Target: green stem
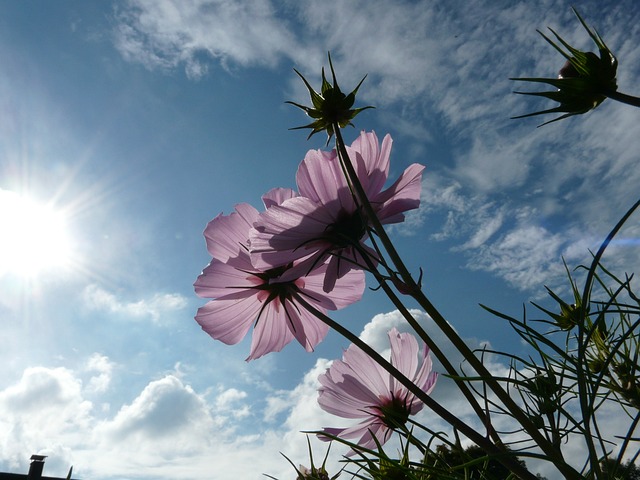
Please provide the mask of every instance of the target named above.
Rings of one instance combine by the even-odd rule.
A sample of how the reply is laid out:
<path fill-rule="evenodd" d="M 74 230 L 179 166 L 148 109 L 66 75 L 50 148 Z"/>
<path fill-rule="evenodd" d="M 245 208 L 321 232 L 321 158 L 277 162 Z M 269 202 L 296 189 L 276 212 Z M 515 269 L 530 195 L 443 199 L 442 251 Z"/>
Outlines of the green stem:
<path fill-rule="evenodd" d="M 493 392 L 502 402 L 514 418 L 563 474 L 568 479 L 580 479 L 581 475 L 562 458 L 561 452 L 557 449 L 542 435 L 534 424 L 487 369 L 439 312 L 430 302 L 415 282 L 385 231 L 370 203 L 364 191 L 346 151 L 345 146 L 338 123 L 333 123 L 334 131 L 336 138 L 336 148 L 343 159 L 343 163 L 360 204 L 364 209 L 367 218 L 401 277 L 408 288 L 410 294 L 426 312 L 454 346 L 478 373 Z M 417 328 L 417 334 L 424 330 Z"/>
<path fill-rule="evenodd" d="M 615 91 L 605 91 L 603 94 L 607 97 L 613 100 L 619 101 L 619 102 L 623 103 L 637 107 L 640 107 L 640 98 Z"/>
<path fill-rule="evenodd" d="M 294 300 L 336 332 L 358 347 L 396 379 L 436 414 L 479 446 L 489 454 L 494 456 L 509 469 L 523 479 L 535 480 L 537 477 L 516 461 L 512 455 L 506 455 L 504 450 L 493 443 L 486 437 L 479 433 L 445 408 L 421 389 L 381 355 L 349 330 L 311 305 L 301 296 L 296 294 Z"/>

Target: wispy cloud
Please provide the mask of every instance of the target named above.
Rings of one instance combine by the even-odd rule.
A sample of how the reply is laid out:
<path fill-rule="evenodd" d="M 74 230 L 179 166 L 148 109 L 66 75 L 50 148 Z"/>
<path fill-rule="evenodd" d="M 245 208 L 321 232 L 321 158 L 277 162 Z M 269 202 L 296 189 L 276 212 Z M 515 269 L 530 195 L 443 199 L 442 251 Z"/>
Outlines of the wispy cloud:
<path fill-rule="evenodd" d="M 120 299 L 114 294 L 105 290 L 94 284 L 86 287 L 83 292 L 83 300 L 86 307 L 92 310 L 104 311 L 122 316 L 128 319 L 139 320 L 149 319 L 156 323 L 165 320 L 168 314 L 181 310 L 187 306 L 187 302 L 186 298 L 179 294 L 155 294 L 148 298 L 130 302 L 124 301 Z"/>
<path fill-rule="evenodd" d="M 267 0 L 251 2 L 215 2 L 203 1 L 183 2 L 167 0 L 159 1 L 132 0 L 117 12 L 117 25 L 114 36 L 115 44 L 125 58 L 141 63 L 148 67 L 166 70 L 183 67 L 189 77 L 198 78 L 207 73 L 212 59 L 216 59 L 227 69 L 236 66 L 273 66 L 283 51 L 296 42 L 284 23 L 276 19 L 276 8 Z"/>

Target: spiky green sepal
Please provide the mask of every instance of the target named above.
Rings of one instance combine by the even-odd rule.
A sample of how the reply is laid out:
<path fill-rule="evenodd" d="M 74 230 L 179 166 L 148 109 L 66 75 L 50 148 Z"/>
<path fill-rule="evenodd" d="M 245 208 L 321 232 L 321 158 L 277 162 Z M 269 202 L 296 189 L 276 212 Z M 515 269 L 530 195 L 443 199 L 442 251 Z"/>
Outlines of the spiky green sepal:
<path fill-rule="evenodd" d="M 293 129 L 311 129 L 308 139 L 318 132 L 326 131 L 328 136 L 327 143 L 335 133 L 333 128 L 336 124 L 341 128 L 352 125 L 352 121 L 361 111 L 375 107 L 370 106 L 353 109 L 357 92 L 367 76 L 363 78 L 352 92 L 346 95 L 339 88 L 331 59 L 330 54 L 328 55 L 333 84 L 326 79 L 324 68 L 322 70 L 322 84 L 320 92 L 316 92 L 306 79 L 298 70 L 294 70 L 304 83 L 308 90 L 312 106 L 306 106 L 290 101 L 286 102 L 303 110 L 314 121 L 306 125 L 292 128 Z"/>

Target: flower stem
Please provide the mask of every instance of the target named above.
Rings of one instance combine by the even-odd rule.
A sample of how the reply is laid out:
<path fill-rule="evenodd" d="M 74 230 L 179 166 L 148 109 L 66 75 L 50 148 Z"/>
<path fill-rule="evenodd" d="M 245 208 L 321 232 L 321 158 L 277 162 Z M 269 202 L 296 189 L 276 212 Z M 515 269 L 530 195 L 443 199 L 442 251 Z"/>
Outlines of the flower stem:
<path fill-rule="evenodd" d="M 637 107 L 640 107 L 640 98 L 615 91 L 606 91 L 602 93 L 607 97 L 613 100 L 619 101 L 619 102 L 623 103 Z"/>

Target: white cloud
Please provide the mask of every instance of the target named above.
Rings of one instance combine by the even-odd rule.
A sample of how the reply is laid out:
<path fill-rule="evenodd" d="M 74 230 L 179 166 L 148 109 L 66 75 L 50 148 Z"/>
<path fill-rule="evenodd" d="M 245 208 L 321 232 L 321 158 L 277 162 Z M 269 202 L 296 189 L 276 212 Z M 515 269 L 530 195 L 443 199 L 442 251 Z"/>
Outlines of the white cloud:
<path fill-rule="evenodd" d="M 247 392 L 232 388 L 230 388 L 223 391 L 216 396 L 215 403 L 215 410 L 218 416 L 231 416 L 237 419 L 248 417 L 251 412 L 249 405 L 242 402 L 247 398 Z"/>
<path fill-rule="evenodd" d="M 113 372 L 111 360 L 99 354 L 93 354 L 78 371 L 62 368 L 35 367 L 26 370 L 20 380 L 0 391 L 0 447 L 4 453 L 1 465 L 15 471 L 27 470 L 26 457 L 32 453 L 51 454 L 46 470 L 49 475 L 65 475 L 71 464 L 78 476 L 97 478 L 162 478 L 173 479 L 246 478 L 258 480 L 264 472 L 282 479 L 293 476 L 293 469 L 277 452 L 282 452 L 296 464 L 308 464 L 308 451 L 304 431 L 346 425 L 348 421 L 323 412 L 317 404 L 318 376 L 329 367 L 331 360 L 319 358 L 294 388 L 273 393 L 266 398 L 263 423 L 255 413 L 249 419 L 251 429 L 244 429 L 247 419 L 231 412 L 242 409 L 261 396 L 259 391 L 249 392 L 236 388 L 220 388 L 210 401 L 208 392 L 199 393 L 175 375 L 168 374 L 150 382 L 129 402 L 122 405 L 112 416 L 99 415 L 85 396 L 95 394 L 92 372 Z M 405 332 L 411 329 L 398 311 L 376 315 L 363 329 L 359 336 L 384 355 L 388 355 L 388 330 L 394 326 Z M 449 379 L 440 375 L 433 397 L 466 421 L 476 424 L 469 406 Z M 411 310 L 412 315 L 431 335 L 454 365 L 461 363 L 461 358 L 444 339 L 424 312 Z M 447 425 L 426 408 L 415 418 L 432 429 L 446 431 Z M 344 448 L 333 444 L 328 465 L 330 471 L 337 472 Z M 311 435 L 310 439 L 316 463 L 323 458 L 328 446 Z M 490 356 L 486 356 L 487 367 L 497 375 L 505 375 L 509 368 Z M 477 339 L 464 339 L 472 349 L 487 343 Z M 607 426 L 625 427 L 618 414 Z M 505 419 L 493 418 L 498 427 L 510 427 Z M 578 455 L 580 442 L 566 447 Z M 89 381 L 84 389 L 81 378 L 89 374 Z M 109 389 L 114 382 L 97 383 Z M 436 361 L 434 369 L 443 371 Z M 395 447 L 390 443 L 388 451 L 393 452 Z"/>
<path fill-rule="evenodd" d="M 67 470 L 71 462 L 67 449 L 63 447 L 68 439 L 74 443 L 85 440 L 93 404 L 82 397 L 81 382 L 69 369 L 61 368 L 32 367 L 25 370 L 20 380 L 15 384 L 9 386 L 0 392 L 0 449 L 3 453 L 3 461 L 13 468 L 22 468 L 26 473 L 26 456 L 35 453 L 55 451 L 57 456 L 56 461 L 66 465 Z"/>
<path fill-rule="evenodd" d="M 280 451 L 304 463 L 308 458 L 305 437 L 301 430 L 319 428 L 328 424 L 331 417 L 317 407 L 317 376 L 326 369 L 327 361 L 321 359 L 293 390 L 278 392 L 285 405 L 281 408 L 282 421 L 270 426 L 260 426 L 255 416 L 249 419 L 250 429 L 243 428 L 245 417 L 242 413 L 253 395 L 236 388 L 221 389 L 209 402 L 207 393 L 199 393 L 171 373 L 150 382 L 130 401 L 121 406 L 113 413 L 97 411 L 87 397 L 97 394 L 96 385 L 107 390 L 100 393 L 107 395 L 115 382 L 94 381 L 96 372 L 115 374 L 110 359 L 95 353 L 76 371 L 64 368 L 35 367 L 26 369 L 21 379 L 0 391 L 0 449 L 3 453 L 0 470 L 28 471 L 28 457 L 33 453 L 50 455 L 45 466 L 47 475 L 65 476 L 70 465 L 78 476 L 96 478 L 153 478 L 186 479 L 235 478 L 261 479 L 267 473 L 285 478 L 292 474 L 291 466 L 279 455 Z M 322 455 L 327 446 L 312 438 L 315 451 Z M 84 388 L 82 378 L 89 378 Z"/>
<path fill-rule="evenodd" d="M 86 287 L 83 292 L 83 300 L 88 309 L 99 311 L 104 311 L 126 317 L 128 319 L 149 319 L 154 322 L 158 323 L 166 319 L 167 314 L 183 309 L 187 306 L 187 302 L 186 298 L 179 294 L 155 294 L 149 298 L 140 300 L 133 302 L 126 302 L 121 300 L 115 295 L 105 290 L 94 284 Z"/>
<path fill-rule="evenodd" d="M 214 427 L 214 423 L 209 413 L 205 400 L 194 392 L 190 386 L 184 384 L 174 376 L 169 375 L 161 379 L 150 382 L 132 403 L 121 408 L 112 420 L 102 423 L 97 430 L 97 435 L 119 445 L 123 448 L 133 448 L 140 443 L 152 444 L 155 450 L 166 459 L 184 455 L 209 438 L 208 431 Z"/>
<path fill-rule="evenodd" d="M 97 353 L 94 353 L 89 359 L 86 366 L 86 370 L 94 374 L 90 378 L 86 389 L 91 392 L 100 393 L 106 391 L 111 381 L 114 367 L 114 363 L 110 361 L 108 357 Z"/>
<path fill-rule="evenodd" d="M 140 62 L 149 68 L 172 69 L 182 65 L 189 77 L 198 78 L 206 74 L 212 58 L 219 60 L 226 69 L 236 64 L 243 66 L 258 65 L 272 66 L 287 46 L 296 43 L 284 24 L 276 19 L 276 8 L 267 0 L 248 2 L 210 1 L 191 1 L 187 2 L 172 0 L 154 1 L 132 0 L 117 13 L 118 22 L 114 38 L 117 47 L 126 59 Z"/>
<path fill-rule="evenodd" d="M 524 225 L 507 233 L 494 243 L 485 247 L 471 259 L 469 266 L 474 269 L 481 269 L 499 274 L 512 285 L 521 289 L 532 289 L 540 286 L 550 275 L 555 267 L 557 275 L 563 269 L 560 259 L 561 250 L 565 239 L 560 235 L 550 233 L 544 228 L 533 225 Z"/>

